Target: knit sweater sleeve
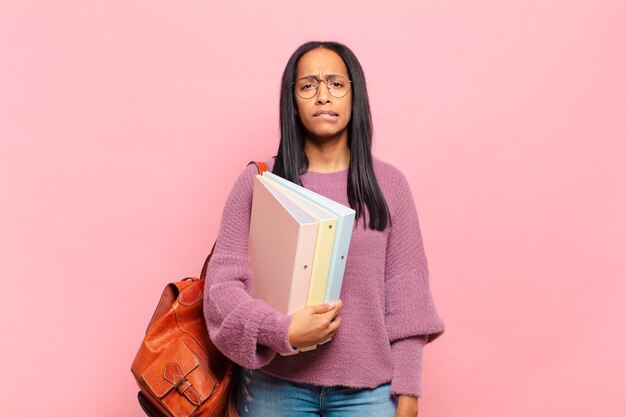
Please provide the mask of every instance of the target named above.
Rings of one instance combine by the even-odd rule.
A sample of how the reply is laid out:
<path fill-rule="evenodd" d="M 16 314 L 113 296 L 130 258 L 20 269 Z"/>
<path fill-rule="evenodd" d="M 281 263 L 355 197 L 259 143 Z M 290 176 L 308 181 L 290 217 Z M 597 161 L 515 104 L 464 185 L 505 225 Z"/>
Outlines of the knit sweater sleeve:
<path fill-rule="evenodd" d="M 292 316 L 284 316 L 261 300 L 250 297 L 251 281 L 251 271 L 248 258 L 248 238 L 252 200 L 254 175 L 258 172 L 254 165 L 250 165 L 239 176 L 228 197 L 223 211 L 220 228 L 215 249 L 208 267 L 204 296 L 204 315 L 210 338 L 219 350 L 232 360 L 240 365 L 253 369 L 265 366 L 279 353 L 287 354 L 297 352 L 288 342 L 288 330 Z"/>
<path fill-rule="evenodd" d="M 421 235 L 417 213 L 409 185 L 403 174 L 396 170 L 390 202 L 391 226 L 386 252 L 385 277 L 385 297 L 386 325 L 391 346 L 393 370 L 391 390 L 396 394 L 403 394 L 421 397 L 421 370 L 423 345 L 432 341 L 444 332 L 444 324 L 437 312 L 433 301 L 429 284 L 428 266 Z"/>

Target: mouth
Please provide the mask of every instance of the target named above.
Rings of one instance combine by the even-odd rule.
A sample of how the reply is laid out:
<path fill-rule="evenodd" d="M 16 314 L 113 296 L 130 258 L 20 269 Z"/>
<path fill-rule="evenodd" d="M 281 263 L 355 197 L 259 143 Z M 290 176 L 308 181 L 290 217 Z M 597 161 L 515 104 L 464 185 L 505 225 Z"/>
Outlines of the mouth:
<path fill-rule="evenodd" d="M 339 115 L 335 112 L 330 110 L 319 110 L 313 114 L 313 117 L 320 118 L 333 121 L 338 119 Z"/>

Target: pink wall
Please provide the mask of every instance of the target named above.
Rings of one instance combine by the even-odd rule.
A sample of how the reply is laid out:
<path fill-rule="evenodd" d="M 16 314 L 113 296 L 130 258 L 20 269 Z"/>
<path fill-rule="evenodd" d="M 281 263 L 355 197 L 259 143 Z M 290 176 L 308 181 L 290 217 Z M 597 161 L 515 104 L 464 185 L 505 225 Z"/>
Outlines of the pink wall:
<path fill-rule="evenodd" d="M 224 199 L 237 174 L 248 160 L 268 157 L 276 151 L 279 77 L 288 57 L 299 44 L 310 39 L 340 40 L 353 48 L 366 70 L 376 130 L 375 155 L 399 166 L 409 177 L 420 215 L 436 302 L 449 330 L 426 350 L 421 417 L 619 416 L 626 410 L 626 309 L 626 191 L 626 3 L 620 0 L 434 1 L 305 3 L 292 1 L 228 2 L 81 1 L 56 2 L 6 1 L 0 5 L 0 190 L 0 257 L 5 298 L 0 305 L 3 369 L 0 416 L 141 416 L 129 367 L 158 297 L 167 281 L 196 273 L 215 236 Z"/>

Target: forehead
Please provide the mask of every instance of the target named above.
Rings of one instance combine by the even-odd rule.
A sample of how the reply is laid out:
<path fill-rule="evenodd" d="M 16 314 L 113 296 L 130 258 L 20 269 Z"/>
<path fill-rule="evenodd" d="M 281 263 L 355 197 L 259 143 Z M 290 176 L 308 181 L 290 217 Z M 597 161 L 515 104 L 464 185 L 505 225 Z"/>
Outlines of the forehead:
<path fill-rule="evenodd" d="M 348 76 L 348 70 L 343 60 L 336 52 L 322 47 L 318 47 L 304 54 L 299 60 L 297 68 L 297 78 L 308 76 L 316 76 L 321 77 L 327 74 L 341 75 L 347 78 Z"/>

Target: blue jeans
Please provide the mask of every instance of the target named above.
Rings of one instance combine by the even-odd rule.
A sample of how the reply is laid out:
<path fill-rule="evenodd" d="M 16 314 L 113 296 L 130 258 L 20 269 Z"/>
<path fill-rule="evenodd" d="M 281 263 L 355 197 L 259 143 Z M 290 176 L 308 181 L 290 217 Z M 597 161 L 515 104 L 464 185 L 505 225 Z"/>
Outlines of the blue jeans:
<path fill-rule="evenodd" d="M 395 396 L 390 393 L 390 383 L 384 384 L 372 389 L 358 389 L 339 386 L 320 386 L 309 384 L 292 382 L 269 375 L 259 370 L 252 370 L 243 368 L 241 372 L 237 388 L 237 410 L 240 417 L 371 417 L 394 417 L 397 405 Z"/>

